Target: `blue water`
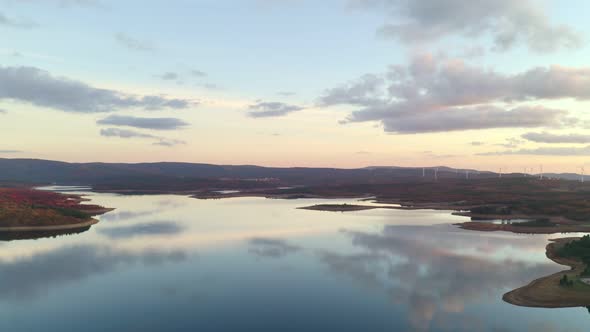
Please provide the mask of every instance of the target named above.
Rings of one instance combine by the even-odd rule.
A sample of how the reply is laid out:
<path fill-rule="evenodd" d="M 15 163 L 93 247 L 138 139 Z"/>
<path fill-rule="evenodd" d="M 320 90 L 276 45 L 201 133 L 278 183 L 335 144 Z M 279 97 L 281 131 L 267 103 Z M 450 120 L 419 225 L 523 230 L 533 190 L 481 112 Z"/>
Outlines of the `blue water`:
<path fill-rule="evenodd" d="M 341 213 L 301 210 L 296 207 L 320 203 L 355 203 L 351 200 L 277 200 L 257 198 L 236 198 L 220 200 L 199 200 L 181 196 L 124 196 L 88 193 L 91 204 L 99 204 L 117 209 L 100 217 L 102 221 L 84 233 L 54 238 L 0 242 L 0 331 L 588 331 L 590 316 L 585 308 L 557 309 L 535 309 L 516 307 L 501 301 L 502 294 L 536 278 L 563 269 L 544 257 L 544 247 L 552 236 L 473 232 L 459 229 L 451 224 L 467 220 L 444 211 L 413 211 L 375 210 Z"/>

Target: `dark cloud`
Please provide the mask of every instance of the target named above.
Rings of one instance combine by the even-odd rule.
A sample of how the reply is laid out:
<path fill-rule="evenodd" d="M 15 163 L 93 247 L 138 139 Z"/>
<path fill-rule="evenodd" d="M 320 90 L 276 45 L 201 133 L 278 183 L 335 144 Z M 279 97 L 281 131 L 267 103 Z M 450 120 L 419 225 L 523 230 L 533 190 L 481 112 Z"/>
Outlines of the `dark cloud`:
<path fill-rule="evenodd" d="M 319 106 L 349 105 L 358 107 L 348 118 L 347 122 L 381 121 L 386 131 L 404 133 L 439 132 L 444 131 L 474 129 L 534 127 L 555 127 L 575 124 L 576 120 L 568 116 L 568 111 L 536 106 L 529 106 L 530 102 L 539 100 L 569 98 L 580 100 L 590 100 L 590 68 L 568 68 L 556 66 L 544 68 L 536 68 L 520 73 L 508 75 L 469 65 L 461 60 L 440 58 L 425 54 L 415 56 L 408 66 L 392 66 L 384 75 L 367 74 L 356 80 L 326 91 L 319 99 Z M 518 102 L 527 102 L 527 106 L 511 106 Z"/>
<path fill-rule="evenodd" d="M 250 112 L 247 112 L 249 116 L 254 118 L 269 117 L 275 117 L 284 116 L 290 113 L 299 111 L 305 109 L 299 106 L 286 104 L 279 102 L 259 102 L 249 106 Z"/>
<path fill-rule="evenodd" d="M 250 253 L 261 257 L 280 258 L 292 253 L 298 252 L 301 248 L 297 246 L 292 245 L 281 239 L 269 238 L 254 238 L 249 241 L 250 246 L 249 251 Z"/>
<path fill-rule="evenodd" d="M 7 16 L 2 12 L 0 12 L 0 26 L 11 27 L 9 28 L 29 29 L 38 27 L 38 24 L 28 20 L 12 18 Z"/>
<path fill-rule="evenodd" d="M 463 0 L 433 1 L 429 0 L 350 0 L 351 7 L 375 10 L 389 14 L 392 22 L 384 24 L 378 31 L 379 35 L 389 38 L 394 38 L 403 42 L 412 44 L 423 41 L 435 41 L 446 37 L 461 36 L 471 40 L 475 37 L 492 37 L 495 51 L 503 51 L 511 48 L 518 44 L 524 44 L 530 49 L 537 52 L 550 52 L 562 48 L 575 48 L 580 46 L 582 42 L 581 36 L 569 26 L 553 22 L 547 15 L 539 2 L 527 0 L 516 1 L 510 0 L 479 1 Z"/>
<path fill-rule="evenodd" d="M 130 108 L 142 108 L 148 110 L 173 109 L 185 109 L 196 103 L 185 99 L 173 99 L 161 96 L 153 95 L 140 96 L 128 94 L 120 91 L 96 88 L 82 82 L 52 75 L 48 72 L 34 67 L 0 67 L 0 98 L 25 102 L 38 106 L 51 108 L 68 112 L 90 113 L 95 112 L 107 112 Z"/>
<path fill-rule="evenodd" d="M 590 143 L 590 135 L 580 134 L 562 134 L 564 135 L 553 134 L 546 132 L 534 133 L 536 132 L 530 132 L 522 135 L 521 137 L 527 140 L 539 143 Z"/>
<path fill-rule="evenodd" d="M 542 147 L 530 149 L 509 150 L 481 153 L 477 155 L 487 156 L 510 155 L 532 155 L 555 156 L 590 156 L 590 145 L 583 147 Z"/>
<path fill-rule="evenodd" d="M 82 246 L 67 247 L 56 250 L 35 254 L 30 257 L 22 257 L 15 260 L 6 261 L 0 260 L 1 281 L 0 288 L 0 297 L 4 300 L 14 300 L 19 301 L 31 299 L 43 294 L 49 289 L 56 286 L 88 278 L 94 275 L 104 274 L 119 268 L 122 268 L 137 264 L 152 265 L 158 265 L 168 262 L 178 262 L 186 259 L 186 254 L 181 251 L 169 251 L 149 250 L 137 253 L 117 250 L 102 246 L 84 245 Z"/>
<path fill-rule="evenodd" d="M 128 35 L 124 33 L 117 33 L 115 36 L 115 40 L 121 45 L 131 50 L 138 51 L 147 52 L 151 52 L 156 50 L 154 45 L 148 41 L 142 40 L 137 39 Z"/>
<path fill-rule="evenodd" d="M 18 150 L 0 150 L 0 154 L 10 154 L 21 153 L 24 151 Z"/>
<path fill-rule="evenodd" d="M 123 126 L 146 129 L 163 130 L 174 130 L 186 127 L 189 123 L 177 118 L 150 118 L 130 116 L 112 115 L 97 121 L 97 124 L 102 125 L 106 125 Z"/>
<path fill-rule="evenodd" d="M 156 221 L 154 222 L 137 224 L 128 226 L 124 226 L 105 228 L 98 229 L 98 232 L 112 239 L 116 239 L 129 238 L 139 236 L 168 235 L 175 235 L 181 233 L 184 229 L 176 223 L 169 221 Z"/>

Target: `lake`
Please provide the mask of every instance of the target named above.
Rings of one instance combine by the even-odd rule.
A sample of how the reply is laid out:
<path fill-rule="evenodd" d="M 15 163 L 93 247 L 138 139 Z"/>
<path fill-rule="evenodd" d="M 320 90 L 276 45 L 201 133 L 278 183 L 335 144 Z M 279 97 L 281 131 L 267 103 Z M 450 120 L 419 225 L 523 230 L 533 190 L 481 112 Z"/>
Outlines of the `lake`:
<path fill-rule="evenodd" d="M 41 239 L 0 242 L 0 330 L 5 331 L 588 331 L 590 315 L 585 308 L 557 309 L 536 309 L 517 307 L 501 301 L 502 294 L 542 276 L 565 269 L 544 257 L 547 239 L 561 235 L 521 235 L 500 232 L 486 233 L 462 230 L 451 224 L 467 220 L 444 211 L 373 210 L 343 213 L 301 210 L 295 208 L 314 204 L 355 203 L 352 199 L 326 200 L 319 199 L 283 200 L 255 198 L 236 198 L 220 200 L 203 200 L 171 195 L 139 196 L 87 193 L 90 203 L 117 209 L 99 217 L 100 222 L 84 233 Z"/>

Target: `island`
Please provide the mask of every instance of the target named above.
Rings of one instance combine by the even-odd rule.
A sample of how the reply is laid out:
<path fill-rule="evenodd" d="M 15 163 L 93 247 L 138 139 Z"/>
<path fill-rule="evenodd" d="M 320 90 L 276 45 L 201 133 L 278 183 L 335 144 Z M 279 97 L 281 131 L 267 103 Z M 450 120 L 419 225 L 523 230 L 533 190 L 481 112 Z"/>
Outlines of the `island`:
<path fill-rule="evenodd" d="M 310 210 L 322 211 L 341 212 L 358 211 L 375 209 L 380 208 L 387 208 L 389 207 L 371 206 L 366 205 L 346 204 L 319 204 L 315 205 L 302 207 L 297 208 L 299 209 Z"/>
<path fill-rule="evenodd" d="M 98 205 L 82 204 L 86 200 L 77 195 L 68 195 L 54 192 L 20 187 L 16 188 L 0 188 L 0 240 L 5 239 L 35 238 L 42 234 L 59 235 L 79 232 L 87 229 L 99 221 L 92 217 L 113 210 Z"/>
<path fill-rule="evenodd" d="M 509 303 L 520 306 L 551 308 L 578 307 L 585 307 L 590 305 L 590 236 L 586 235 L 581 238 L 562 238 L 553 240 L 546 246 L 546 254 L 548 258 L 559 264 L 569 266 L 571 269 L 537 279 L 525 286 L 509 292 L 503 296 L 503 300 Z"/>

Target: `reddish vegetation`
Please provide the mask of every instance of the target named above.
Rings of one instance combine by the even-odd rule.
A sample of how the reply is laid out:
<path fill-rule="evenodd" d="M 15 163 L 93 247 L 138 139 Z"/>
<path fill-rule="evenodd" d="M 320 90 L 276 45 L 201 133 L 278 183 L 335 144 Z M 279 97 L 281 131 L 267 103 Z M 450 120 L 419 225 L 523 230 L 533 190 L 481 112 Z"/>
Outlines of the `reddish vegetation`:
<path fill-rule="evenodd" d="M 103 213 L 109 210 L 100 206 L 80 204 L 82 200 L 79 196 L 71 195 L 66 195 L 53 192 L 19 188 L 0 188 L 0 227 L 44 226 L 67 225 L 80 223 L 81 221 L 90 220 L 91 216 Z"/>

